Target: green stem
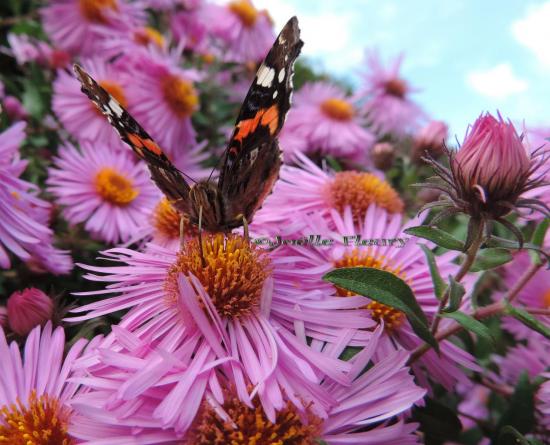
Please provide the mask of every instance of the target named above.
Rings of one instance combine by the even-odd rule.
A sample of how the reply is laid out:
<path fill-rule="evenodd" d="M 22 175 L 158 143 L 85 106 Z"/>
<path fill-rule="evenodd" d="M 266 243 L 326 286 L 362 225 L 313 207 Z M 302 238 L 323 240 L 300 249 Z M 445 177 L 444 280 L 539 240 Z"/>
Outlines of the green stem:
<path fill-rule="evenodd" d="M 481 220 L 478 230 L 472 243 L 466 253 L 466 257 L 454 279 L 458 283 L 464 278 L 470 269 L 474 262 L 478 251 L 483 241 L 483 236 L 484 222 Z M 441 317 L 438 316 L 446 306 L 450 296 L 450 287 L 449 285 L 440 301 L 437 313 L 436 313 L 432 322 L 431 333 L 435 335 L 441 321 Z"/>

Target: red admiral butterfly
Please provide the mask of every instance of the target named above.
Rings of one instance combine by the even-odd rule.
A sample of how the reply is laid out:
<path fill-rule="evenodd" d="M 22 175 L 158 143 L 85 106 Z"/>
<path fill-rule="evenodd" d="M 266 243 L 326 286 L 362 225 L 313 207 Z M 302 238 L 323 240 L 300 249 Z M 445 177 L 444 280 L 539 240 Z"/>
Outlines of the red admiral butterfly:
<path fill-rule="evenodd" d="M 202 223 L 202 227 L 211 232 L 226 232 L 252 221 L 255 211 L 259 209 L 276 181 L 282 161 L 277 139 L 291 104 L 293 67 L 302 47 L 297 17 L 292 17 L 284 27 L 257 72 L 254 82 L 249 90 L 239 113 L 232 136 L 222 158 L 222 167 L 217 182 L 206 180 L 189 185 L 180 172 L 167 157 L 159 146 L 118 102 L 78 65 L 74 65 L 75 72 L 82 85 L 82 90 L 96 105 L 118 132 L 123 141 L 127 143 L 137 155 L 147 163 L 153 180 L 177 210 L 194 224 Z"/>

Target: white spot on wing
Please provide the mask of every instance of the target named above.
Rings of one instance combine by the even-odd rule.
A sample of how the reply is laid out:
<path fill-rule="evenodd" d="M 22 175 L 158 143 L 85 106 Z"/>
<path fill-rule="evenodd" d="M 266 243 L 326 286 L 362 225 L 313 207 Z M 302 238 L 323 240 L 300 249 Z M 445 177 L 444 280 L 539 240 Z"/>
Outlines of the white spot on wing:
<path fill-rule="evenodd" d="M 258 153 L 258 148 L 256 148 L 250 152 L 250 161 L 252 165 L 255 161 L 257 157 Z"/>
<path fill-rule="evenodd" d="M 122 115 L 123 111 L 123 110 L 119 104 L 113 99 L 111 98 L 109 101 L 109 106 L 112 111 L 119 117 Z"/>
<path fill-rule="evenodd" d="M 285 43 L 286 41 L 283 36 L 282 34 L 281 34 L 278 39 L 278 43 L 281 44 L 281 45 Z"/>
<path fill-rule="evenodd" d="M 282 83 L 285 77 L 285 69 L 283 68 L 282 67 L 278 74 L 278 82 L 281 83 Z"/>
<path fill-rule="evenodd" d="M 256 83 L 262 86 L 267 87 L 271 87 L 273 80 L 275 76 L 275 69 L 268 67 L 262 63 L 258 71 L 257 75 L 257 79 Z"/>
<path fill-rule="evenodd" d="M 274 99 L 277 97 L 278 93 L 278 92 L 279 91 L 275 90 L 272 97 Z"/>

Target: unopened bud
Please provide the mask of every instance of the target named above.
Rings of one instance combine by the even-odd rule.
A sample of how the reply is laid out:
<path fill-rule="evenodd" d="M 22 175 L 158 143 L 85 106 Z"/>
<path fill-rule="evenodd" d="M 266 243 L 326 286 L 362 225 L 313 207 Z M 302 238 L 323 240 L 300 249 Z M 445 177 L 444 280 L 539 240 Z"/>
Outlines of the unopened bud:
<path fill-rule="evenodd" d="M 9 328 L 15 333 L 21 336 L 27 335 L 34 327 L 44 324 L 52 318 L 54 306 L 52 299 L 39 289 L 33 288 L 28 288 L 22 291 L 13 293 L 9 298 L 7 304 L 7 315 Z"/>
<path fill-rule="evenodd" d="M 393 145 L 389 143 L 383 142 L 374 145 L 371 152 L 371 156 L 374 166 L 378 169 L 385 171 L 391 168 L 393 164 L 395 156 L 395 149 Z"/>
<path fill-rule="evenodd" d="M 448 133 L 448 127 L 446 123 L 434 120 L 428 123 L 425 127 L 421 129 L 415 137 L 414 142 L 412 156 L 412 160 L 417 163 L 422 162 L 421 158 L 427 154 L 434 158 L 438 158 L 443 154 L 446 140 Z"/>

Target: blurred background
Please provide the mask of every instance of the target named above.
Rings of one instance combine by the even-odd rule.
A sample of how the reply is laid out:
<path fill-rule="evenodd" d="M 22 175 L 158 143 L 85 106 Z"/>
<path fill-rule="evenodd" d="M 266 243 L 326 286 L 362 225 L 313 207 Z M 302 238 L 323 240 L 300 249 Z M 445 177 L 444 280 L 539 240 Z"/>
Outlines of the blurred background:
<path fill-rule="evenodd" d="M 481 111 L 500 112 L 520 125 L 524 122 L 529 127 L 549 126 L 550 122 L 550 25 L 550 1 L 455 0 L 444 2 L 437 0 L 389 0 L 385 1 L 363 0 L 255 0 L 255 6 L 268 9 L 279 30 L 291 15 L 299 16 L 305 44 L 303 53 L 317 67 L 353 84 L 359 83 L 366 48 L 378 49 L 384 61 L 390 60 L 403 53 L 402 74 L 417 91 L 413 96 L 433 117 L 449 123 L 451 140 L 456 135 L 461 142 L 468 124 L 475 120 Z"/>

